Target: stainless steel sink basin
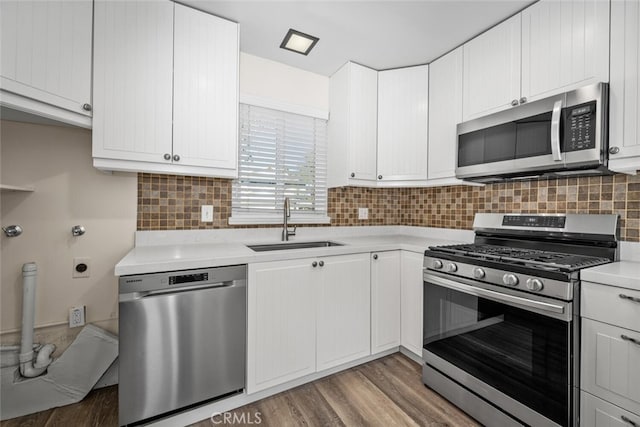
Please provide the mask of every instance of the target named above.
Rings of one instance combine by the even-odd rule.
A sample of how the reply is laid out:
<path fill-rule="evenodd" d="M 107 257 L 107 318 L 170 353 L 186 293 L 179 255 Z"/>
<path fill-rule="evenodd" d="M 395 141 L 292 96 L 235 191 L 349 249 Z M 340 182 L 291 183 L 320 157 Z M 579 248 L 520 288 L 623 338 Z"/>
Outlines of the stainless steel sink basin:
<path fill-rule="evenodd" d="M 283 250 L 300 249 L 317 248 L 337 246 L 343 246 L 343 244 L 331 241 L 315 241 L 311 242 L 288 242 L 282 243 L 268 244 L 246 245 L 251 249 L 258 252 Z"/>

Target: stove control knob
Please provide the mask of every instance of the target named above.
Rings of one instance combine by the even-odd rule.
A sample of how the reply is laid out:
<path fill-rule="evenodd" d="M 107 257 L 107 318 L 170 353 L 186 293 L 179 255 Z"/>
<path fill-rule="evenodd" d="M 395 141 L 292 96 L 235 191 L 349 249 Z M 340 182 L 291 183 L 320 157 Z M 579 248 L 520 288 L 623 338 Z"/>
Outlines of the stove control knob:
<path fill-rule="evenodd" d="M 485 277 L 486 276 L 485 271 L 481 268 L 477 267 L 473 269 L 473 274 L 476 279 L 481 279 Z"/>
<path fill-rule="evenodd" d="M 457 270 L 458 269 L 456 264 L 454 263 L 448 263 L 446 269 L 449 272 L 456 272 Z"/>
<path fill-rule="evenodd" d="M 538 279 L 531 279 L 531 278 L 527 280 L 526 285 L 529 290 L 536 292 L 538 292 L 542 290 L 544 286 L 542 281 Z"/>
<path fill-rule="evenodd" d="M 514 274 L 505 274 L 503 277 L 503 282 L 505 285 L 512 286 L 516 286 L 519 282 L 518 277 Z"/>
<path fill-rule="evenodd" d="M 443 263 L 439 260 L 435 260 L 432 265 L 434 269 L 442 269 L 443 265 Z"/>

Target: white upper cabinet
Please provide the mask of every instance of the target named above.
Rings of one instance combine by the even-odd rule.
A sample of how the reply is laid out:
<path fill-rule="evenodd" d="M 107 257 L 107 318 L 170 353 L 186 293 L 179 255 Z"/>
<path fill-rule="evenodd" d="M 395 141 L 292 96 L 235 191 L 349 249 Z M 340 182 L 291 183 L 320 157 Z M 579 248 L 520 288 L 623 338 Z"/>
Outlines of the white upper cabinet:
<path fill-rule="evenodd" d="M 331 76 L 329 92 L 330 104 L 330 118 L 328 126 L 328 187 L 336 187 L 350 185 L 364 185 L 376 181 L 377 121 L 378 71 L 349 62 Z"/>
<path fill-rule="evenodd" d="M 378 144 L 377 159 L 378 181 L 404 181 L 427 180 L 428 96 L 429 66 L 418 66 L 378 72 Z"/>
<path fill-rule="evenodd" d="M 431 63 L 429 73 L 429 131 L 428 158 L 428 180 L 455 178 L 455 170 L 457 139 L 456 125 L 462 121 L 463 56 L 463 48 L 460 47 Z"/>
<path fill-rule="evenodd" d="M 117 159 L 142 162 L 171 163 L 172 149 L 173 19 L 174 4 L 168 1 L 148 2 L 128 2 L 96 1 L 95 5 L 93 154 L 93 158 Z"/>
<path fill-rule="evenodd" d="M 62 1 L 2 0 L 0 4 L 0 68 L 2 96 L 2 104 L 18 110 L 60 121 L 85 127 L 91 127 L 91 86 L 92 24 L 93 4 L 92 0 Z"/>
<path fill-rule="evenodd" d="M 531 101 L 593 83 L 609 81 L 609 2 L 602 0 L 573 0 L 569 1 L 543 0 L 536 3 L 522 12 L 522 81 L 521 96 Z"/>
<path fill-rule="evenodd" d="M 640 169 L 640 0 L 614 0 L 611 5 L 611 69 L 610 92 L 610 159 L 609 168 L 621 172 L 634 172 Z"/>
<path fill-rule="evenodd" d="M 95 13 L 94 71 L 94 112 L 93 149 L 94 165 L 100 169 L 212 176 L 232 178 L 237 175 L 238 75 L 238 24 L 171 2 L 113 2 L 97 1 Z"/>
<path fill-rule="evenodd" d="M 464 45 L 463 119 L 467 120 L 485 115 L 511 107 L 512 103 L 518 104 L 520 96 L 521 26 L 521 16 L 518 14 L 475 38 Z"/>
<path fill-rule="evenodd" d="M 175 13 L 174 43 L 173 138 L 173 153 L 180 155 L 180 164 L 228 169 L 234 172 L 237 168 L 238 124 L 238 28 L 237 24 L 176 4 Z"/>

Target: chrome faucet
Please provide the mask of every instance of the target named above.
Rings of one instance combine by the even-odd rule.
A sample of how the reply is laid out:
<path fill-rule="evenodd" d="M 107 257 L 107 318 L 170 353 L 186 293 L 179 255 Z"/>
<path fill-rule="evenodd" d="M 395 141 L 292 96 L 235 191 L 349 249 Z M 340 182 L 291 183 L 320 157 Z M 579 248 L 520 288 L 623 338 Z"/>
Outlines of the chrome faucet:
<path fill-rule="evenodd" d="M 282 237 L 282 241 L 288 241 L 290 236 L 295 236 L 296 232 L 296 226 L 294 226 L 294 230 L 290 231 L 288 227 L 288 219 L 290 216 L 290 202 L 287 196 L 284 201 L 284 209 L 283 224 Z"/>

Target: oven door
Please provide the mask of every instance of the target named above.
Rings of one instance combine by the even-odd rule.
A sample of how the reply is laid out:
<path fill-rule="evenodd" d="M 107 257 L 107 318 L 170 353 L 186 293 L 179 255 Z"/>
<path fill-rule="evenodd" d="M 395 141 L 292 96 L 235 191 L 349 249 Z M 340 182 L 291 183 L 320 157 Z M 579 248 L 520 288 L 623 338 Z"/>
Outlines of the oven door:
<path fill-rule="evenodd" d="M 573 327 L 571 303 L 546 298 L 530 299 L 513 290 L 459 278 L 451 279 L 440 273 L 424 272 L 424 330 L 423 353 L 426 364 L 528 425 L 570 425 L 573 411 L 572 390 L 574 373 L 572 363 Z"/>

